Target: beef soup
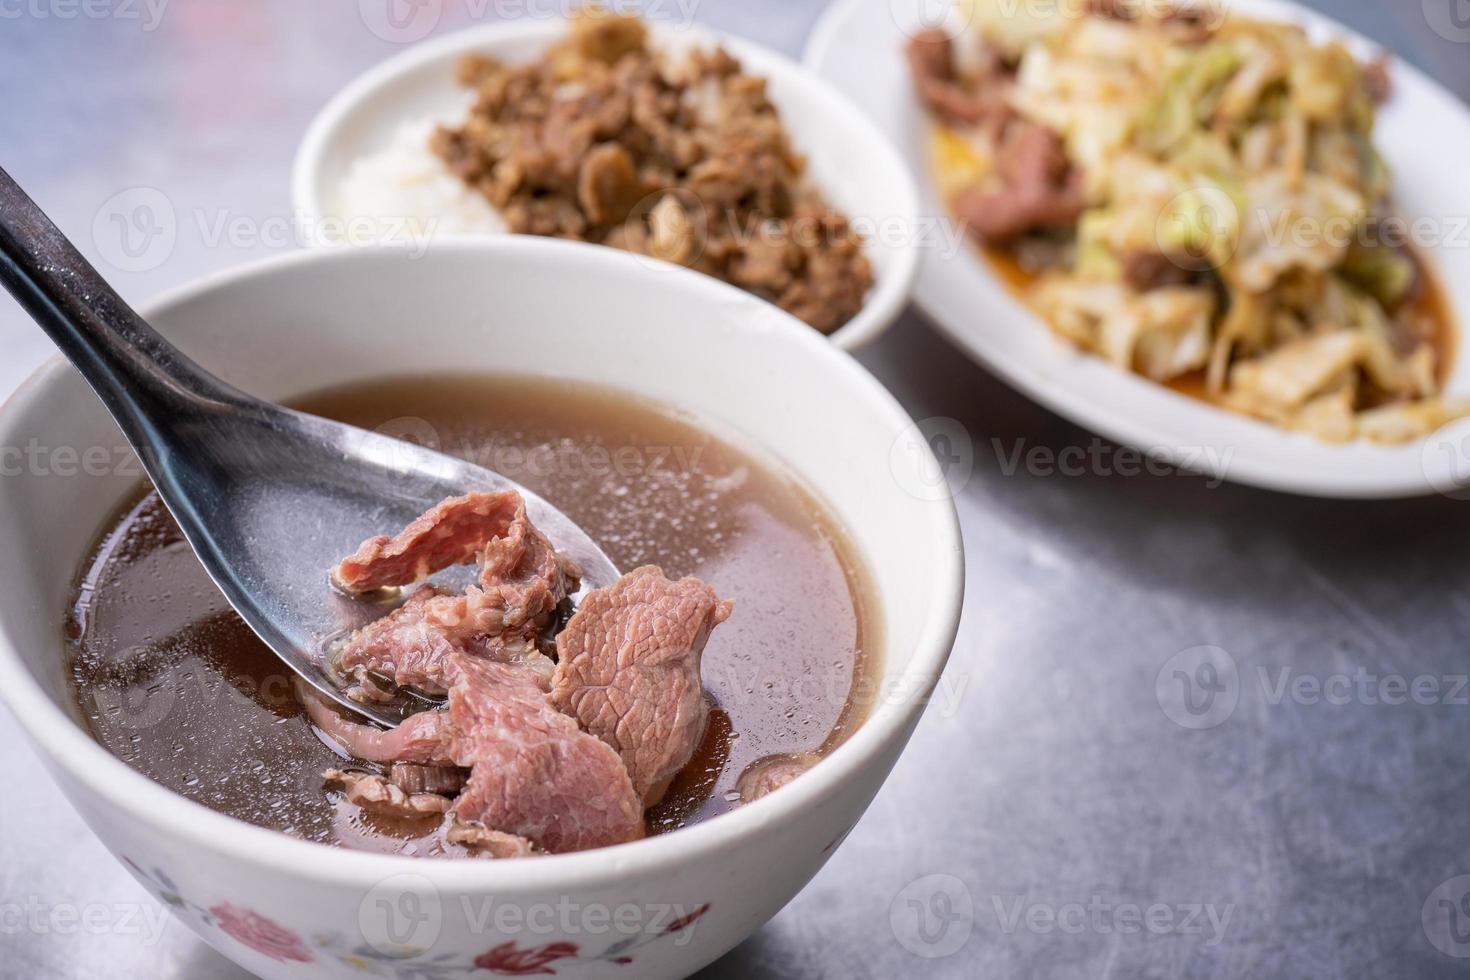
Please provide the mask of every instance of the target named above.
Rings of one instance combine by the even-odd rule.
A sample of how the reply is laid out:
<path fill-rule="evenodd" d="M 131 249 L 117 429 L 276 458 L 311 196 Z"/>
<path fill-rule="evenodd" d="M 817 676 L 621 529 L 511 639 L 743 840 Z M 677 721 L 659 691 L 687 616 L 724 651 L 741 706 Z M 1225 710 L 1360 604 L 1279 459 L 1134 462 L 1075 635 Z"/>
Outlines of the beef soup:
<path fill-rule="evenodd" d="M 503 640 L 525 641 L 525 655 L 500 660 L 540 663 L 557 678 L 525 688 L 537 717 L 579 744 L 605 798 L 647 813 L 628 835 L 661 833 L 712 817 L 783 786 L 843 741 L 865 717 L 874 693 L 879 628 L 856 556 L 822 506 L 786 473 L 670 410 L 615 391 L 546 380 L 435 377 L 360 385 L 304 400 L 307 411 L 426 443 L 491 467 L 552 500 L 590 533 L 629 576 L 618 586 L 586 598 L 569 625 L 567 608 L 531 607 L 536 625 Z M 131 501 L 109 525 L 81 574 L 68 630 L 69 663 L 78 705 L 96 739 L 129 765 L 177 793 L 239 819 L 325 844 L 414 855 L 463 856 L 577 849 L 577 839 L 527 842 L 494 826 L 465 826 L 443 812 L 473 773 L 464 757 L 442 766 L 376 764 L 344 750 L 340 718 L 320 703 L 304 708 L 284 667 L 231 610 L 209 580 L 156 495 L 150 491 Z M 609 715 L 627 711 L 601 695 L 598 636 L 626 628 L 621 616 L 660 601 L 680 615 L 662 617 L 658 637 L 685 657 L 656 678 L 646 716 L 677 719 L 642 726 L 660 732 L 657 746 L 620 744 Z M 343 683 L 372 698 L 384 682 L 383 672 L 350 669 Z M 501 533 L 514 526 L 516 502 L 486 497 L 480 515 L 503 511 Z M 469 697 L 458 669 L 432 693 Z M 485 555 L 485 591 L 504 586 Z M 556 564 L 544 564 L 556 589 L 569 587 Z M 408 605 L 433 600 L 429 591 L 411 596 Z M 541 555 L 527 524 L 528 554 Z"/>

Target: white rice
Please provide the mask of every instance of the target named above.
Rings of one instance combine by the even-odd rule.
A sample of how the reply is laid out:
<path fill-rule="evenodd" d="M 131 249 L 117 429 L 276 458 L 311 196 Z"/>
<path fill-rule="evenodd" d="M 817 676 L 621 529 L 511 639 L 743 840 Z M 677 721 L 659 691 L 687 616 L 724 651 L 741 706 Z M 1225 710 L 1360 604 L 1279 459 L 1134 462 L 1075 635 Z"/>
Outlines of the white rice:
<path fill-rule="evenodd" d="M 380 223 L 383 228 L 397 227 L 416 240 L 441 236 L 507 232 L 505 222 L 490 202 L 451 173 L 430 147 L 430 138 L 439 120 L 431 119 L 403 124 L 383 150 L 359 158 L 350 165 L 338 190 L 335 213 L 348 221 L 368 219 Z"/>

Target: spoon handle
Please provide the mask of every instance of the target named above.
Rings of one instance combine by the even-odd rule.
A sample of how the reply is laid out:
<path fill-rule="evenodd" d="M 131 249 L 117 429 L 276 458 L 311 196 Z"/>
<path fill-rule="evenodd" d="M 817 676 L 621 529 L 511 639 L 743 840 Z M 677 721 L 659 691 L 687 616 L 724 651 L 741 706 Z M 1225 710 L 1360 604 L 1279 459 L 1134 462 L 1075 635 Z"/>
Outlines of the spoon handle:
<path fill-rule="evenodd" d="M 8 174 L 0 168 L 0 281 L 45 331 L 99 395 L 137 448 L 153 443 L 159 432 L 151 422 L 167 417 L 161 413 L 205 409 L 210 402 L 241 406 L 248 398 L 205 371 L 156 332 L 113 289 Z"/>

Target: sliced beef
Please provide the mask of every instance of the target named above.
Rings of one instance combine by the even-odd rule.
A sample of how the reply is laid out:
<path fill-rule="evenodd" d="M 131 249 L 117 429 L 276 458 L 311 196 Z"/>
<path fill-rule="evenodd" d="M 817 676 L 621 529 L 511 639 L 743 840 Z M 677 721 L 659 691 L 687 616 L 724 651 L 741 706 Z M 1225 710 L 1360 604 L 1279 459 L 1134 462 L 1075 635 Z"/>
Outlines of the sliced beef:
<path fill-rule="evenodd" d="M 529 641 L 548 621 L 559 604 L 578 587 L 581 571 L 572 560 L 558 554 L 548 539 L 530 521 L 520 494 L 510 491 L 493 494 L 471 494 L 438 505 L 394 538 L 372 538 L 338 568 L 337 579 L 355 589 L 400 585 L 453 564 L 481 560 L 481 586 L 455 595 L 430 585 L 421 586 L 401 608 L 359 630 L 332 653 L 332 666 L 353 684 L 346 692 L 356 700 L 390 700 L 394 694 L 377 680 L 386 677 L 394 686 L 411 688 L 431 696 L 444 696 L 453 682 L 451 653 L 458 650 L 474 651 L 488 640 L 514 631 Z M 497 644 L 496 653 L 514 652 L 549 679 L 551 663 L 527 645 Z"/>
<path fill-rule="evenodd" d="M 729 615 L 731 606 L 696 578 L 670 583 L 657 568 L 643 568 L 587 598 L 558 639 L 563 671 L 540 651 L 541 631 L 581 575 L 529 521 L 518 494 L 460 497 L 437 507 L 396 538 L 378 538 L 365 544 L 340 577 L 354 586 L 375 588 L 430 574 L 444 562 L 481 558 L 481 583 L 458 595 L 424 585 L 398 610 L 356 633 L 334 655 L 334 666 L 369 697 L 388 693 L 384 684 L 448 694 L 448 707 L 414 716 L 388 732 L 348 720 L 302 683 L 297 690 L 311 719 L 324 735 L 362 761 L 391 764 L 387 776 L 334 770 L 330 775 L 361 806 L 397 816 L 452 812 L 449 839 L 493 856 L 584 850 L 641 838 L 645 805 L 657 800 L 698 746 L 708 715 L 700 679 L 700 656 L 710 631 Z"/>
<path fill-rule="evenodd" d="M 527 669 L 483 659 L 463 657 L 461 677 L 451 691 L 449 709 L 454 731 L 452 754 L 455 764 L 472 769 L 469 780 L 453 807 L 461 820 L 526 839 L 550 853 L 584 850 L 634 840 L 644 835 L 643 806 L 618 755 L 551 706 L 544 691 Z"/>
<path fill-rule="evenodd" d="M 791 756 L 773 756 L 755 762 L 743 772 L 737 781 L 737 789 L 743 802 L 748 803 L 761 798 L 787 785 L 806 772 L 819 761 L 817 756 L 810 754 L 802 754 Z"/>
<path fill-rule="evenodd" d="M 518 493 L 506 491 L 494 493 L 474 493 L 444 501 L 416 520 L 395 537 L 379 536 L 367 540 L 354 555 L 342 561 L 333 574 L 335 584 L 349 593 L 360 594 L 391 586 L 410 585 L 446 568 L 473 562 L 490 541 L 505 534 L 523 505 Z"/>
<path fill-rule="evenodd" d="M 456 651 L 448 709 L 417 714 L 388 732 L 345 720 L 315 694 L 301 692 L 313 722 L 351 754 L 368 762 L 408 763 L 470 770 L 470 774 L 452 807 L 461 820 L 525 839 L 551 853 L 589 849 L 636 839 L 643 835 L 643 806 L 617 753 L 550 705 L 539 674 L 525 665 Z M 392 793 L 374 785 L 372 792 Z"/>
<path fill-rule="evenodd" d="M 1014 115 L 1008 103 L 1008 90 L 1012 77 L 997 54 L 987 51 L 983 69 L 976 78 L 968 81 L 961 78 L 956 63 L 953 38 L 942 29 L 931 29 L 919 33 L 908 43 L 907 54 L 911 74 L 919 98 L 930 111 L 946 122 L 961 126 L 982 126 L 997 132 Z"/>
<path fill-rule="evenodd" d="M 448 812 L 452 802 L 443 795 L 426 792 L 409 792 L 380 775 L 363 772 L 354 772 L 332 769 L 322 774 L 325 781 L 343 786 L 348 800 L 373 813 L 407 819 L 419 819 L 429 816 L 439 817 Z"/>
<path fill-rule="evenodd" d="M 504 533 L 486 544 L 482 558 L 481 583 L 486 593 L 497 597 L 504 610 L 504 628 L 543 627 L 547 616 L 570 594 L 580 586 L 581 570 L 573 560 L 557 552 L 549 539 L 532 524 L 526 514 L 524 503 L 520 502 L 512 521 Z"/>
<path fill-rule="evenodd" d="M 458 767 L 432 766 L 409 763 L 398 763 L 391 766 L 388 773 L 388 781 L 408 794 L 435 794 L 452 797 L 461 791 L 467 779 L 467 773 Z"/>
<path fill-rule="evenodd" d="M 1196 284 L 1208 277 L 1199 267 L 1199 262 L 1186 256 L 1177 256 L 1154 250 L 1140 250 L 1127 251 L 1122 260 L 1122 278 L 1126 284 L 1141 292 L 1164 288 Z"/>
<path fill-rule="evenodd" d="M 506 858 L 532 856 L 538 852 L 534 845 L 524 838 L 492 830 L 481 824 L 465 821 L 456 814 L 452 816 L 445 834 L 446 841 L 463 845 L 470 848 L 479 855 L 500 859 Z"/>
<path fill-rule="evenodd" d="M 385 731 L 369 725 L 347 720 L 326 700 L 302 682 L 297 681 L 296 692 L 312 723 L 324 734 L 355 758 L 368 762 L 383 763 L 407 762 L 434 765 L 453 765 L 449 716 L 445 711 L 428 711 L 413 716 L 395 728 Z"/>
<path fill-rule="evenodd" d="M 416 689 L 430 695 L 441 696 L 447 692 L 450 681 L 446 675 L 452 653 L 462 642 L 456 633 L 434 618 L 433 609 L 435 600 L 449 598 L 436 588 L 426 585 L 417 590 L 407 603 L 391 614 L 370 624 L 353 634 L 346 643 L 333 653 L 333 665 L 339 673 L 355 682 L 346 692 L 356 700 L 391 700 L 393 693 L 376 683 L 375 675 L 391 678 L 394 685 Z"/>
<path fill-rule="evenodd" d="M 333 668 L 355 683 L 346 692 L 355 699 L 386 700 L 393 696 L 375 683 L 375 676 L 389 677 L 397 687 L 407 687 L 436 698 L 446 695 L 454 680 L 455 663 L 452 654 L 460 651 L 511 658 L 534 668 L 548 683 L 553 665 L 526 636 L 518 642 L 494 642 L 509 630 L 511 618 L 523 619 L 525 607 L 507 612 L 504 593 L 472 588 L 462 595 L 447 594 L 430 586 L 421 587 L 404 606 L 358 631 L 333 654 Z M 514 597 L 524 594 L 517 586 L 508 590 Z M 540 592 L 549 594 L 544 582 Z"/>
<path fill-rule="evenodd" d="M 957 213 L 980 238 L 993 243 L 1004 243 L 1034 231 L 1072 229 L 1086 207 L 1083 173 L 1068 163 L 1060 137 L 1047 127 L 1019 120 L 1011 123 L 997 155 L 997 168 L 1004 187 L 993 190 L 970 189 L 960 193 L 953 202 Z"/>
<path fill-rule="evenodd" d="M 589 594 L 556 640 L 559 662 L 552 684 L 551 701 L 619 753 L 640 798 L 648 806 L 660 799 L 673 776 L 689 762 L 702 737 L 709 715 L 700 675 L 700 657 L 712 629 L 731 615 L 732 603 L 721 600 L 710 586 L 692 577 L 671 583 L 658 567 L 648 566 L 629 573 L 612 586 Z"/>
<path fill-rule="evenodd" d="M 1366 94 L 1372 103 L 1380 105 L 1389 101 L 1393 93 L 1393 86 L 1391 74 L 1391 56 L 1385 52 L 1362 66 L 1362 83 Z"/>

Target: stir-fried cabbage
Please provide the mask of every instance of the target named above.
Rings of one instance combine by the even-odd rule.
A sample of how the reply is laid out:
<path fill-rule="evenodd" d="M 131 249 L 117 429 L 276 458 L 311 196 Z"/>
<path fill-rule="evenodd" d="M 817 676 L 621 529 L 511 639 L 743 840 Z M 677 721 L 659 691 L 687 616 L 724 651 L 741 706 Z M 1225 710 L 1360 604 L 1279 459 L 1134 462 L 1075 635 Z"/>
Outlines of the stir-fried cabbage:
<path fill-rule="evenodd" d="M 1132 4 L 1132 18 L 1105 15 L 1092 3 L 1015 4 L 1012 0 L 967 0 L 971 53 L 984 46 L 1016 66 L 1008 101 L 1020 118 L 1056 131 L 1071 164 L 1082 172 L 1089 206 L 1076 225 L 1076 247 L 1032 289 L 1033 304 L 1063 337 L 1124 367 L 1161 381 L 1201 371 L 1211 397 L 1231 408 L 1333 441 L 1412 439 L 1470 411 L 1470 406 L 1441 401 L 1436 330 L 1411 301 L 1425 288 L 1421 267 L 1409 254 L 1374 237 L 1388 211 L 1389 173 L 1373 143 L 1375 105 L 1364 67 L 1342 43 L 1315 43 L 1298 27 L 1235 16 L 1173 17 L 1156 4 Z M 935 150 L 948 191 L 991 178 L 996 147 L 980 134 L 945 130 Z M 1140 257 L 1173 264 L 1161 281 L 1139 282 Z"/>

